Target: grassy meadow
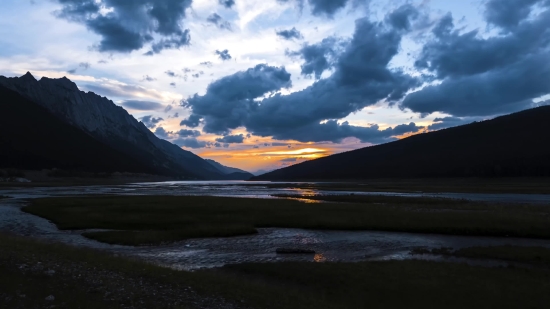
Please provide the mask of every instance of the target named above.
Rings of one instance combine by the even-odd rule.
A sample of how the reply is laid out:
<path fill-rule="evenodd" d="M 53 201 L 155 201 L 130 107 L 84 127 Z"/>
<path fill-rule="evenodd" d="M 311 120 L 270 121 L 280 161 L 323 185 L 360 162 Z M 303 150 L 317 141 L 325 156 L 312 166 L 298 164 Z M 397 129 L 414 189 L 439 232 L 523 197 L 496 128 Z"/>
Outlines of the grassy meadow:
<path fill-rule="evenodd" d="M 98 196 L 87 197 L 50 198 L 33 200 L 22 210 L 51 220 L 61 229 L 69 230 L 92 229 L 104 229 L 108 231 L 84 233 L 86 237 L 113 244 L 135 245 L 156 244 L 193 238 L 243 235 L 255 233 L 257 228 L 270 227 L 338 230 L 368 230 L 450 234 L 461 235 L 527 237 L 538 238 L 550 238 L 550 210 L 547 206 L 491 204 L 445 199 L 389 197 L 378 196 L 366 197 L 340 197 L 347 200 L 325 203 L 306 203 L 302 201 L 285 199 L 261 199 L 183 196 Z"/>

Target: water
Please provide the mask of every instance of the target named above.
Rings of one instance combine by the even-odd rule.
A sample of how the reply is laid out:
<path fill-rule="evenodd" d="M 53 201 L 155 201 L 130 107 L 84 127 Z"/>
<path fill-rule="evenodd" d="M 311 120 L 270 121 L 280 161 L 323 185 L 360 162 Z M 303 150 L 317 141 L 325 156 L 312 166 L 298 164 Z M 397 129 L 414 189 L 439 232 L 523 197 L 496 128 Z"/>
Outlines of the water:
<path fill-rule="evenodd" d="M 226 238 L 194 239 L 161 246 L 135 247 L 110 245 L 91 240 L 81 236 L 82 231 L 60 231 L 50 221 L 25 213 L 20 210 L 26 203 L 25 199 L 52 196 L 89 195 L 102 194 L 125 195 L 197 195 L 265 198 L 273 198 L 272 194 L 293 194 L 297 195 L 326 194 L 379 194 L 414 197 L 427 196 L 469 199 L 479 201 L 487 201 L 533 203 L 550 203 L 550 195 L 440 193 L 436 194 L 412 193 L 388 193 L 325 191 L 282 188 L 268 188 L 269 182 L 242 182 L 238 181 L 204 182 L 176 182 L 146 183 L 112 186 L 61 187 L 53 188 L 28 188 L 0 190 L 0 194 L 13 198 L 0 201 L 0 230 L 5 230 L 17 234 L 48 239 L 74 245 L 94 248 L 137 257 L 162 265 L 178 269 L 190 270 L 207 267 L 216 267 L 231 263 L 259 262 L 300 261 L 323 262 L 328 261 L 344 261 L 348 262 L 370 260 L 407 259 L 414 258 L 409 253 L 413 248 L 423 247 L 429 249 L 448 247 L 456 249 L 473 246 L 491 246 L 502 245 L 550 247 L 550 241 L 544 240 L 509 238 L 477 237 L 362 231 L 322 231 L 274 228 L 260 229 L 258 234 L 245 236 Z M 298 248 L 315 250 L 315 254 L 275 254 L 276 248 Z"/>

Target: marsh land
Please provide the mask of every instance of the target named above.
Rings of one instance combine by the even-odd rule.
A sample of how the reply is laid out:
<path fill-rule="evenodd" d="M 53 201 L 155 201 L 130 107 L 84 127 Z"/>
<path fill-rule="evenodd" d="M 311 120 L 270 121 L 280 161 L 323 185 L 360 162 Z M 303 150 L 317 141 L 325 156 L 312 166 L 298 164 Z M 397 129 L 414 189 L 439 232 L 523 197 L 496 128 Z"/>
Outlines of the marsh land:
<path fill-rule="evenodd" d="M 550 205 L 541 201 L 532 203 L 441 198 L 432 196 L 384 195 L 362 195 L 358 184 L 318 185 L 314 189 L 311 184 L 258 184 L 251 190 L 251 183 L 197 184 L 182 186 L 176 183 L 101 187 L 15 189 L 2 191 L 0 230 L 10 231 L 0 233 L 0 306 L 7 308 L 47 307 L 68 308 L 420 308 L 457 308 L 516 307 L 545 308 L 550 301 L 547 291 L 550 287 Z M 284 246 L 303 250 L 304 254 L 277 254 L 276 249 Z"/>

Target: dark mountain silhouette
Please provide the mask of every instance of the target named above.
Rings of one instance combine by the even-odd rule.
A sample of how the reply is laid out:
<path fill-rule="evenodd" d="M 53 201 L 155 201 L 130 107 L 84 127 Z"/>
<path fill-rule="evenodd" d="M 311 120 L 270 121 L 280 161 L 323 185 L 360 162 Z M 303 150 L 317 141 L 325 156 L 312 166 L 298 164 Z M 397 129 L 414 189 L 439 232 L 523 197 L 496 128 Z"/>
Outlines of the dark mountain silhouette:
<path fill-rule="evenodd" d="M 216 161 L 209 159 L 205 159 L 205 162 L 206 161 L 212 165 L 222 173 L 228 177 L 228 179 L 237 180 L 247 180 L 253 177 L 254 175 L 246 171 L 237 168 L 229 167 L 223 165 Z"/>
<path fill-rule="evenodd" d="M 349 180 L 377 178 L 463 177 L 487 177 L 550 176 L 550 106 L 543 106 L 490 120 L 428 133 L 421 134 L 390 143 L 364 148 L 306 162 L 278 170 L 253 178 L 252 180 Z"/>
<path fill-rule="evenodd" d="M 157 174 L 169 174 L 168 170 L 150 165 L 128 156 L 96 140 L 81 130 L 62 121 L 52 115 L 44 108 L 34 103 L 15 92 L 0 86 L 0 168 L 39 169 L 51 169 L 55 168 L 74 171 L 101 172 L 127 172 Z"/>
<path fill-rule="evenodd" d="M 72 157 L 74 162 L 79 162 L 78 169 L 95 170 L 99 169 L 97 160 L 107 164 L 111 154 L 118 153 L 119 158 L 125 157 L 126 164 L 113 164 L 116 171 L 128 171 L 145 170 L 157 174 L 182 177 L 186 179 L 231 179 L 232 173 L 222 172 L 198 156 L 154 135 L 144 124 L 138 121 L 125 110 L 108 99 L 91 92 L 80 91 L 76 85 L 67 78 L 51 79 L 44 77 L 38 81 L 28 73 L 18 78 L 7 78 L 0 75 L 0 86 L 3 86 L 3 96 L 0 100 L 2 107 L 21 123 L 20 129 L 32 132 L 43 128 L 32 128 L 33 124 L 31 120 L 26 120 L 24 111 L 17 106 L 17 102 L 26 102 L 21 104 L 26 106 L 35 105 L 32 109 L 36 115 L 43 115 L 50 121 L 54 118 L 75 130 L 86 135 L 86 140 L 94 139 L 93 145 L 102 145 L 91 157 L 85 152 L 89 148 L 83 147 L 83 143 L 73 142 Z M 10 130 L 1 133 L 6 141 L 10 140 L 12 149 L 5 144 L 1 147 L 4 154 L 17 153 L 16 149 L 25 149 L 26 157 L 22 156 L 17 162 L 19 168 L 28 168 L 40 164 L 22 158 L 34 158 L 42 155 L 38 150 L 29 146 L 19 146 L 36 141 L 28 134 L 18 135 L 18 141 L 9 136 Z M 63 129 L 47 135 L 35 132 L 44 139 L 41 143 L 46 145 L 59 139 L 71 140 L 63 135 Z M 48 147 L 50 161 L 56 159 L 54 147 Z M 99 170 L 107 170 L 106 165 Z M 129 163 L 135 168 L 128 168 Z"/>

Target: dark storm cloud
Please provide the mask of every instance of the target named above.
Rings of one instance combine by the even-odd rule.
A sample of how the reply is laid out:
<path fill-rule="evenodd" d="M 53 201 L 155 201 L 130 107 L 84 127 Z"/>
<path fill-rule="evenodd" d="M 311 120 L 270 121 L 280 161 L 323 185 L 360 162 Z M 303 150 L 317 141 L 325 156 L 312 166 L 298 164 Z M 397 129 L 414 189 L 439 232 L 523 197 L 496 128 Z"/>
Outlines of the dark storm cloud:
<path fill-rule="evenodd" d="M 235 1 L 233 0 L 218 0 L 218 3 L 226 8 L 231 8 L 235 5 Z"/>
<path fill-rule="evenodd" d="M 211 142 L 200 141 L 195 138 L 191 137 L 187 138 L 179 138 L 171 142 L 181 147 L 185 147 L 194 149 L 203 148 L 210 146 L 211 146 Z"/>
<path fill-rule="evenodd" d="M 502 35 L 486 38 L 480 37 L 476 30 L 462 34 L 455 29 L 452 16 L 447 14 L 433 29 L 433 39 L 425 45 L 416 64 L 418 68 L 432 72 L 442 83 L 434 86 L 430 86 L 409 95 L 403 102 L 402 106 L 423 114 L 441 112 L 456 116 L 482 116 L 514 112 L 531 106 L 534 98 L 550 93 L 550 10 L 546 9 L 540 12 L 536 18 L 519 20 L 509 13 L 513 11 L 521 11 L 531 5 L 523 5 L 523 1 L 498 1 L 503 6 L 498 9 L 494 9 L 494 1 L 488 1 L 487 7 L 494 10 L 488 15 L 494 23 L 507 32 Z M 539 3 L 549 5 L 550 1 L 538 1 Z M 517 16 L 527 16 L 523 13 Z"/>
<path fill-rule="evenodd" d="M 539 0 L 489 0 L 486 5 L 485 17 L 488 22 L 503 29 L 508 30 L 512 29 L 518 26 L 521 21 L 527 18 L 531 11 L 531 7 L 538 2 L 544 2 Z"/>
<path fill-rule="evenodd" d="M 218 50 L 216 50 L 215 53 L 216 54 L 218 55 L 220 59 L 224 61 L 232 59 L 231 55 L 230 55 L 228 50 L 226 49 L 222 51 Z"/>
<path fill-rule="evenodd" d="M 101 52 L 129 52 L 140 49 L 151 42 L 151 50 L 146 54 L 151 55 L 166 49 L 176 49 L 189 44 L 190 38 L 188 30 L 183 30 L 181 22 L 185 17 L 185 10 L 191 6 L 192 0 L 136 0 L 132 1 L 118 0 L 56 0 L 62 5 L 62 9 L 55 12 L 57 17 L 62 18 L 85 25 L 91 31 L 101 36 L 101 41 L 94 47 Z M 153 35 L 160 36 L 159 41 L 153 42 Z"/>
<path fill-rule="evenodd" d="M 413 6 L 409 4 L 402 6 L 387 16 L 387 22 L 391 24 L 395 29 L 407 30 L 411 30 L 411 20 L 418 18 L 420 14 L 417 9 Z"/>
<path fill-rule="evenodd" d="M 303 39 L 303 37 L 301 33 L 294 27 L 292 29 L 288 30 L 284 30 L 276 31 L 276 35 L 283 38 L 287 40 L 299 39 Z"/>
<path fill-rule="evenodd" d="M 154 129 L 158 123 L 164 120 L 165 119 L 158 117 L 159 118 L 155 118 L 151 115 L 148 115 L 140 118 L 139 119 L 146 127 L 150 129 Z"/>
<path fill-rule="evenodd" d="M 332 16 L 339 10 L 345 7 L 349 0 L 309 0 L 309 4 L 311 5 L 312 9 L 312 13 L 315 15 L 321 15 Z"/>
<path fill-rule="evenodd" d="M 243 143 L 245 138 L 243 134 L 238 134 L 240 135 L 231 135 L 223 136 L 222 138 L 218 138 L 217 137 L 216 142 L 223 143 L 229 143 L 227 144 L 236 143 Z"/>
<path fill-rule="evenodd" d="M 373 143 L 391 140 L 393 136 L 416 131 L 420 129 L 413 123 L 383 130 L 376 126 L 366 127 L 353 126 L 346 123 L 339 124 L 333 119 L 340 119 L 384 99 L 391 104 L 400 101 L 408 90 L 420 85 L 420 81 L 398 70 L 388 69 L 389 63 L 398 52 L 404 32 L 402 28 L 396 28 L 390 23 L 373 23 L 365 18 L 356 21 L 355 34 L 333 65 L 334 73 L 328 78 L 319 80 L 306 89 L 287 95 L 281 95 L 278 91 L 291 86 L 290 75 L 285 69 L 263 65 L 222 78 L 209 85 L 205 95 L 201 96 L 197 94 L 183 101 L 183 106 L 191 109 L 193 119 L 203 119 L 204 126 L 203 130 L 208 133 L 225 134 L 238 127 L 245 127 L 249 133 L 260 136 L 272 136 L 279 140 L 293 139 L 304 142 L 311 141 L 331 141 L 338 142 L 347 137 L 355 137 L 365 142 Z"/>
<path fill-rule="evenodd" d="M 324 71 L 332 68 L 337 63 L 337 57 L 342 51 L 345 46 L 342 41 L 334 37 L 324 38 L 321 42 L 312 45 L 306 44 L 298 51 L 291 52 L 287 52 L 287 55 L 293 57 L 299 57 L 304 60 L 304 63 L 301 67 L 301 74 L 307 76 L 314 75 L 316 79 L 319 79 Z"/>
<path fill-rule="evenodd" d="M 168 132 L 162 127 L 157 127 L 154 133 L 157 136 L 161 138 L 165 139 L 169 138 L 169 134 L 173 133 L 172 132 Z"/>
<path fill-rule="evenodd" d="M 231 31 L 232 30 L 231 25 L 228 21 L 224 20 L 221 16 L 215 13 L 214 13 L 207 17 L 207 22 L 214 25 L 220 29 L 230 30 Z"/>
<path fill-rule="evenodd" d="M 290 74 L 283 68 L 278 68 L 265 65 L 257 65 L 256 67 L 222 78 L 212 83 L 207 88 L 207 93 L 203 96 L 195 95 L 187 99 L 183 104 L 187 107 L 192 108 L 193 112 L 189 119 L 182 121 L 182 124 L 192 127 L 198 126 L 200 118 L 204 118 L 205 123 L 204 132 L 220 134 L 226 134 L 232 129 L 239 127 L 242 123 L 244 118 L 257 109 L 257 104 L 254 99 L 278 90 L 291 86 Z"/>
<path fill-rule="evenodd" d="M 180 126 L 185 126 L 193 128 L 198 127 L 202 119 L 203 118 L 197 115 L 193 114 L 188 117 L 188 118 L 183 120 L 180 122 Z"/>
<path fill-rule="evenodd" d="M 144 111 L 151 110 L 158 110 L 163 108 L 164 107 L 162 104 L 154 102 L 147 101 L 131 100 L 127 100 L 121 103 L 123 107 L 135 110 L 140 110 Z"/>
<path fill-rule="evenodd" d="M 201 132 L 196 130 L 190 130 L 182 129 L 176 133 L 182 138 L 189 137 L 197 137 L 201 135 Z"/>

